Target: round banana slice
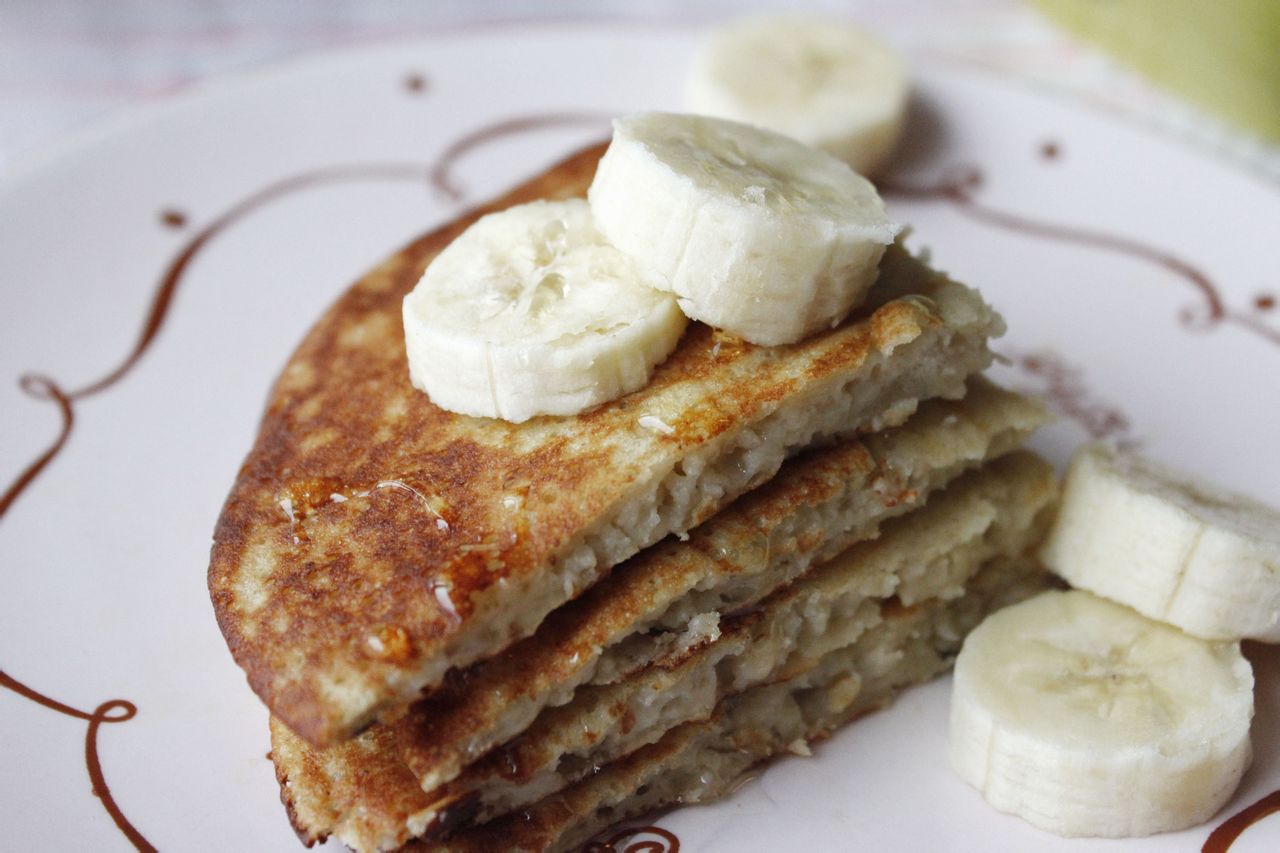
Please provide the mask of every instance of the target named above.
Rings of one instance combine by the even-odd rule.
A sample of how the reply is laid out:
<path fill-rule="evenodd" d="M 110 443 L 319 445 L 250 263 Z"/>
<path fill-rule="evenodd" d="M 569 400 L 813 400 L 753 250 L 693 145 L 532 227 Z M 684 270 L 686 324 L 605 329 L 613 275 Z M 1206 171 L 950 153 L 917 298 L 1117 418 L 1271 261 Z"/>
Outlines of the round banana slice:
<path fill-rule="evenodd" d="M 1172 624 L 1192 634 L 1212 639 L 1251 638 L 1280 643 L 1280 513 L 1247 497 L 1223 492 L 1128 454 L 1118 454 L 1101 445 L 1089 445 L 1075 456 L 1066 479 L 1060 513 L 1041 554 L 1047 565 L 1072 584 L 1127 605 L 1152 618 Z"/>
<path fill-rule="evenodd" d="M 894 50 L 861 30 L 835 20 L 770 16 L 744 19 L 714 33 L 699 53 L 689 78 L 686 101 L 689 111 L 726 118 L 775 130 L 836 155 L 862 174 L 874 174 L 886 164 L 901 132 L 908 104 L 909 85 L 904 63 Z"/>
<path fill-rule="evenodd" d="M 646 113 L 615 120 L 613 139 L 600 164 L 588 194 L 592 210 L 605 238 L 657 274 L 664 289 L 674 291 L 685 314 L 763 346 L 790 343 L 839 322 L 864 296 L 876 278 L 879 259 L 898 231 L 874 187 L 837 159 L 776 133 L 725 120 L 689 115 Z"/>
<path fill-rule="evenodd" d="M 1063 836 L 1133 837 L 1184 828 L 1206 821 L 1230 798 L 1251 758 L 1248 730 L 1253 712 L 1253 674 L 1237 643 L 1203 641 L 1083 591 L 1048 592 L 992 615 L 969 636 L 956 662 L 950 718 L 950 761 L 955 770 L 999 810 L 1017 815 L 1038 827 Z"/>
<path fill-rule="evenodd" d="M 644 386 L 655 368 L 675 347 L 687 322 L 670 294 L 661 293 L 629 257 L 606 243 L 594 225 L 586 201 L 574 200 L 525 204 L 482 217 L 437 256 L 402 305 L 410 378 L 438 406 L 455 412 L 521 422 L 537 415 L 569 415 L 623 395 Z"/>

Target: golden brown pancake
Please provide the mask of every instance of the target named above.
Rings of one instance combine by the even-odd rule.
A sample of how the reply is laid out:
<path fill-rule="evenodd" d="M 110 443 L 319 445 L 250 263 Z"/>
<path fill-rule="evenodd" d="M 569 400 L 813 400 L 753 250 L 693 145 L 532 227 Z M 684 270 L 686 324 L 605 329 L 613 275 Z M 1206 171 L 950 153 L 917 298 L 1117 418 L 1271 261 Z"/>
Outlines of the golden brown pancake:
<path fill-rule="evenodd" d="M 822 748 L 818 743 L 841 725 L 888 705 L 904 688 L 927 681 L 945 671 L 958 651 L 960 639 L 988 613 L 1042 590 L 1045 577 L 1030 558 L 995 559 L 978 574 L 964 598 L 948 601 L 936 598 L 910 609 L 886 604 L 884 622 L 856 644 L 828 654 L 810 672 L 792 680 L 759 686 L 722 702 L 709 720 L 687 723 L 667 733 L 662 739 L 602 768 L 600 772 L 527 808 L 441 841 L 417 839 L 400 848 L 405 853 L 490 853 L 494 851 L 575 851 L 610 827 L 670 805 L 706 802 L 733 793 L 759 764 L 782 754 L 806 755 Z"/>
<path fill-rule="evenodd" d="M 461 776 L 433 793 L 438 798 L 435 808 L 442 818 L 452 811 L 468 814 L 477 824 L 525 807 L 649 743 L 680 723 L 707 718 L 719 700 L 765 683 L 793 679 L 815 667 L 826 653 L 854 644 L 882 621 L 884 603 L 891 598 L 908 608 L 930 599 L 958 599 L 981 564 L 1029 551 L 1041 537 L 1055 492 L 1051 468 L 1033 455 L 1021 451 L 962 476 L 910 514 L 886 522 L 879 538 L 859 543 L 765 598 L 749 612 L 722 617 L 715 635 L 696 647 L 677 650 L 616 682 L 580 688 L 569 703 L 543 712 L 517 739 L 467 767 Z"/>
<path fill-rule="evenodd" d="M 882 521 L 912 510 L 961 472 L 1018 447 L 1045 418 L 1038 404 L 975 378 L 962 401 L 930 400 L 902 427 L 807 453 L 788 461 L 773 481 L 741 498 L 695 530 L 687 541 L 667 541 L 632 558 L 576 601 L 554 612 L 532 637 L 447 679 L 442 687 L 394 724 L 401 740 L 402 756 L 428 791 L 445 784 L 477 756 L 522 732 L 542 708 L 566 703 L 580 684 L 612 682 L 650 660 L 705 641 L 698 628 L 713 622 L 707 616 L 747 608 L 814 565 L 835 556 L 855 542 L 875 537 Z"/>
<path fill-rule="evenodd" d="M 670 533 L 683 533 L 776 473 L 784 458 L 812 445 L 902 422 L 924 398 L 962 395 L 964 378 L 990 363 L 986 342 L 1003 324 L 975 293 L 891 246 L 866 306 L 839 327 L 790 347 L 764 348 L 741 344 L 694 323 L 646 388 L 579 416 L 538 418 L 519 425 L 441 411 L 409 384 L 400 317 L 401 302 L 433 256 L 483 212 L 537 199 L 582 195 L 603 148 L 597 146 L 573 157 L 487 206 L 410 244 L 354 285 L 321 319 L 291 358 L 270 395 L 264 419 L 215 530 L 208 581 L 219 626 L 251 685 L 278 718 L 311 743 L 324 746 L 349 738 L 376 719 L 392 717 L 452 669 L 486 658 L 533 632 L 546 614 L 589 588 L 613 566 Z M 646 428 L 655 418 L 672 427 L 671 434 Z"/>
<path fill-rule="evenodd" d="M 1052 468 L 1025 451 L 1004 457 L 962 477 L 917 510 L 887 523 L 883 537 L 857 545 L 778 591 L 753 612 L 728 618 L 717 639 L 609 685 L 580 688 L 570 703 L 544 711 L 522 737 L 481 759 L 451 784 L 427 795 L 399 756 L 389 728 L 380 726 L 331 750 L 314 750 L 273 720 L 273 753 L 284 799 L 300 836 L 309 841 L 333 833 L 359 851 L 391 848 L 425 832 L 437 834 L 472 819 L 498 818 L 497 826 L 510 827 L 504 812 L 541 811 L 531 801 L 565 789 L 565 803 L 577 801 L 576 783 L 604 766 L 605 775 L 683 723 L 709 720 L 712 710 L 737 701 L 731 697 L 777 682 L 789 682 L 791 691 L 859 673 L 850 663 L 879 645 L 882 626 L 908 612 L 929 611 L 932 628 L 950 651 L 989 606 L 1031 589 L 1038 573 L 1023 559 L 1004 592 L 973 576 L 981 565 L 1013 559 L 1032 549 L 1044 530 L 1055 492 Z M 897 685 L 918 680 L 914 669 L 884 655 Z M 575 817 L 582 822 L 593 818 L 589 809 Z"/>

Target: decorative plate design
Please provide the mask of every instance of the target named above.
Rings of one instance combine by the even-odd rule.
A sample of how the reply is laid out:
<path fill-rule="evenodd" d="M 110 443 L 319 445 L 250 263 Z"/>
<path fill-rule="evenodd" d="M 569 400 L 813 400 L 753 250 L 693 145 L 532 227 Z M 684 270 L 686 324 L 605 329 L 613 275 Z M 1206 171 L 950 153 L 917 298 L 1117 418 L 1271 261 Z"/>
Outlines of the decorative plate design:
<path fill-rule="evenodd" d="M 216 85 L 99 128 L 0 184 L 0 489 L 0 785 L 5 842 L 16 849 L 296 849 L 266 760 L 266 715 L 226 653 L 208 605 L 204 579 L 211 527 L 256 424 L 266 389 L 303 332 L 347 284 L 407 239 L 607 132 L 607 116 L 640 108 L 679 108 L 680 80 L 698 34 L 677 28 L 610 29 L 557 25 L 471 32 L 329 55 Z M 918 100 L 898 168 L 883 187 L 897 218 L 913 224 L 909 245 L 931 251 L 934 263 L 980 288 L 1010 321 L 1000 379 L 1043 395 L 1063 419 L 1035 440 L 1057 462 L 1088 435 L 1109 437 L 1280 505 L 1280 274 L 1275 237 L 1280 209 L 1276 188 L 1121 119 L 1000 76 L 931 59 L 918 65 Z M 838 734 L 807 758 L 781 759 L 725 802 L 666 813 L 653 826 L 600 839 L 593 849 L 618 851 L 844 849 L 852 836 L 866 849 L 1080 849 L 990 810 L 944 766 L 947 681 L 942 679 Z M 1251 647 L 1258 683 L 1254 765 L 1223 818 L 1257 801 L 1257 807 L 1213 836 L 1218 849 L 1253 819 L 1232 850 L 1272 849 L 1280 840 L 1276 790 L 1280 776 L 1280 654 Z M 1210 826 L 1111 846 L 1118 850 L 1184 850 L 1205 844 Z"/>

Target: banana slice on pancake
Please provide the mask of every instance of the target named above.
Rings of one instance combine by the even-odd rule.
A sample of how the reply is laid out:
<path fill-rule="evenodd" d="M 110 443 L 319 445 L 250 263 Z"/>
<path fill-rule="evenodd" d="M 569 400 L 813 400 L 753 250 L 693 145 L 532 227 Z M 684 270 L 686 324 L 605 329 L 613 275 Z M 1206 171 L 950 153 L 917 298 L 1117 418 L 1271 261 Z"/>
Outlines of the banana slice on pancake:
<path fill-rule="evenodd" d="M 636 259 L 637 264 L 655 272 L 662 287 L 675 293 L 685 314 L 757 344 L 771 346 L 792 343 L 839 322 L 860 303 L 877 276 L 879 259 L 898 232 L 874 187 L 840 160 L 778 133 L 706 116 L 646 112 L 615 120 L 613 137 L 588 193 L 592 211 L 607 240 Z"/>
<path fill-rule="evenodd" d="M 482 217 L 435 258 L 416 287 L 404 300 L 403 314 L 410 378 L 438 406 L 458 413 L 522 422 L 537 415 L 572 415 L 645 386 L 653 370 L 675 347 L 687 323 L 671 294 L 663 293 L 628 256 L 606 243 L 594 225 L 587 203 L 579 198 L 563 201 L 536 201 Z"/>

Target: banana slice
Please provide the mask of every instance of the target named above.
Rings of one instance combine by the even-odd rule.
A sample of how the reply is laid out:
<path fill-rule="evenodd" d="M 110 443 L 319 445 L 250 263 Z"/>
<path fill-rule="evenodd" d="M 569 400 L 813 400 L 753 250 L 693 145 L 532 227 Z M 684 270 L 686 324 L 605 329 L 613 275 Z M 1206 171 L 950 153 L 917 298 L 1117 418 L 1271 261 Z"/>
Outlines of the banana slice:
<path fill-rule="evenodd" d="M 606 238 L 660 276 L 663 288 L 675 292 L 686 314 L 760 345 L 792 343 L 822 328 L 834 325 L 859 303 L 875 279 L 881 254 L 898 232 L 873 186 L 835 158 L 776 133 L 702 116 L 650 113 L 615 120 L 612 143 L 601 161 L 588 195 L 592 210 Z"/>
<path fill-rule="evenodd" d="M 626 255 L 606 243 L 595 227 L 584 199 L 524 204 L 481 218 L 438 255 L 402 305 L 410 379 L 439 406 L 455 412 L 519 422 L 540 414 L 571 415 L 638 389 L 647 382 L 655 366 L 674 349 L 687 322 L 671 295 L 660 292 Z"/>
<path fill-rule="evenodd" d="M 771 16 L 745 19 L 713 34 L 698 55 L 689 78 L 686 100 L 689 111 L 727 118 L 775 130 L 832 153 L 862 174 L 874 174 L 885 165 L 902 130 L 907 107 L 909 85 L 904 63 L 894 50 L 861 30 L 834 20 Z"/>
<path fill-rule="evenodd" d="M 1091 445 L 1078 452 L 1067 475 L 1060 513 L 1041 554 L 1046 564 L 1068 582 L 1129 606 L 1150 617 L 1176 626 L 1192 634 L 1212 639 L 1250 638 L 1280 642 L 1280 513 L 1249 498 L 1223 492 L 1189 480 L 1141 458 L 1112 452 L 1100 445 Z"/>
<path fill-rule="evenodd" d="M 968 637 L 956 662 L 950 718 L 950 761 L 957 772 L 999 810 L 1017 815 L 1038 827 L 1063 836 L 1130 837 L 1184 828 L 1206 821 L 1230 798 L 1251 758 L 1248 728 L 1253 712 L 1253 674 L 1237 643 L 1203 641 L 1083 591 L 1049 592 L 994 614 Z"/>

